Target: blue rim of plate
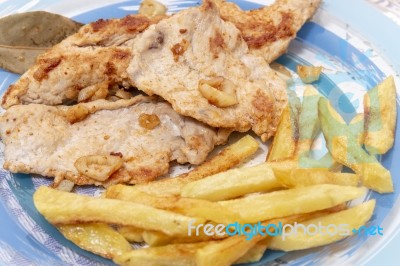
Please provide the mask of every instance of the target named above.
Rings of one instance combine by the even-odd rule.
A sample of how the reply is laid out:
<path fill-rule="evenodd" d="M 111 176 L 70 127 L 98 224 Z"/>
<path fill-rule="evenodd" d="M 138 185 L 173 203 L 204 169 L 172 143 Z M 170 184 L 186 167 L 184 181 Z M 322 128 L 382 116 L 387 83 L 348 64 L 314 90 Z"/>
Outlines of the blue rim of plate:
<path fill-rule="evenodd" d="M 375 86 L 385 77 L 385 73 L 378 68 L 366 55 L 358 50 L 343 39 L 314 22 L 308 22 L 298 34 L 297 41 L 306 46 L 311 47 L 321 54 L 325 54 L 335 58 L 345 65 L 347 69 L 354 72 L 346 78 L 358 80 L 369 89 Z M 62 259 L 57 256 L 33 237 L 21 224 L 27 221 L 16 220 L 15 211 L 11 211 L 2 200 L 0 206 L 0 215 L 2 222 L 0 229 L 0 262 L 10 262 L 5 256 L 11 256 L 14 251 L 16 258 L 11 265 L 22 265 L 29 261 L 35 264 L 50 263 L 54 265 L 65 264 Z M 35 189 L 30 175 L 13 174 L 13 179 L 7 179 L 7 184 L 11 189 L 21 207 L 36 223 L 32 230 L 42 230 L 55 238 L 55 245 L 60 244 L 71 250 L 69 256 L 82 255 L 81 259 L 77 258 L 77 264 L 86 265 L 89 261 L 104 264 L 112 264 L 111 262 L 78 248 L 62 237 L 59 232 L 38 214 L 32 203 L 32 195 Z M 371 191 L 368 197 L 378 200 L 374 216 L 370 221 L 370 225 L 379 225 L 383 223 L 399 196 L 400 185 L 395 178 L 400 172 L 400 167 L 393 164 L 395 156 L 399 156 L 400 150 L 396 148 L 397 141 L 400 133 L 396 130 L 396 146 L 381 158 L 382 164 L 391 171 L 394 178 L 395 194 L 382 195 Z M 246 265 L 264 265 L 270 263 L 297 265 L 303 265 L 312 261 L 315 265 L 323 261 L 324 257 L 331 255 L 332 246 L 317 248 L 310 251 L 292 252 L 287 254 L 283 252 L 268 251 L 260 262 Z M 74 17 L 77 21 L 88 22 L 101 18 L 121 17 L 133 12 L 118 8 L 128 4 L 132 5 L 132 0 L 99 8 L 81 14 Z M 347 11 L 342 14 L 343 8 L 336 1 L 326 1 L 325 8 L 334 10 L 336 15 L 344 21 L 355 21 L 355 28 L 373 40 L 379 37 L 378 46 L 382 42 L 382 38 L 386 41 L 388 36 L 382 37 L 382 32 L 373 35 L 358 22 L 364 20 L 359 16 L 351 18 Z M 335 249 L 341 246 L 348 247 L 345 256 L 351 256 L 369 239 L 364 236 L 355 236 L 335 244 Z M 335 76 L 323 75 L 319 82 L 315 84 L 322 94 L 330 96 L 336 89 L 340 94 L 340 88 L 336 87 Z M 289 53 L 279 58 L 278 62 L 293 70 L 297 64 L 310 64 L 306 61 L 294 54 Z M 344 115 L 350 118 L 356 113 L 349 99 L 342 97 L 342 99 L 334 103 L 335 107 Z M 18 76 L 0 70 L 0 77 L 3 77 L 1 94 L 8 84 L 12 83 Z M 252 9 L 260 6 L 257 4 L 245 1 L 235 1 L 244 9 Z M 393 53 L 393 44 L 386 45 L 383 54 L 387 57 Z M 372 8 L 357 0 L 356 2 L 367 12 L 372 13 Z M 2 199 L 9 196 L 3 187 L 0 187 L 0 195 Z M 383 17 L 379 17 L 380 24 L 394 26 Z M 4 179 L 6 174 L 4 170 L 0 172 L 0 178 Z M 392 62 L 393 68 L 398 70 L 399 66 Z M 180 6 L 187 7 L 192 6 L 192 3 Z M 373 21 L 378 21 L 370 19 L 368 25 Z M 135 5 L 140 1 L 133 1 Z M 361 62 L 362 68 L 359 68 Z"/>

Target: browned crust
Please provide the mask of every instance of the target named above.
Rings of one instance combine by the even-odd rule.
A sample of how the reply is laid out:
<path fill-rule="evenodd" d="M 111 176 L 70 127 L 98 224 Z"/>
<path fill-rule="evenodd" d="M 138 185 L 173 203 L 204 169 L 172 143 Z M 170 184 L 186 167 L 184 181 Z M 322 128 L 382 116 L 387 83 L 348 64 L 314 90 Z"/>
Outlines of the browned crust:
<path fill-rule="evenodd" d="M 29 84 L 29 80 L 26 78 L 21 78 L 18 82 L 19 86 L 14 85 L 10 85 L 6 92 L 5 93 L 2 98 L 2 107 L 6 109 L 14 105 L 20 104 L 21 103 L 19 97 L 23 95 L 27 92 Z"/>
<path fill-rule="evenodd" d="M 240 30 L 243 38 L 246 42 L 251 50 L 256 54 L 264 56 L 269 63 L 286 51 L 290 41 L 295 37 L 297 32 L 301 27 L 314 13 L 317 9 L 321 1 L 319 0 L 303 0 L 299 1 L 293 0 L 276 0 L 274 4 L 257 9 L 248 11 L 241 10 L 236 4 L 222 0 L 213 0 L 220 10 L 220 14 L 223 19 L 232 23 Z"/>
<path fill-rule="evenodd" d="M 257 90 L 255 97 L 253 99 L 252 104 L 255 109 L 259 111 L 256 113 L 273 114 L 275 113 L 275 106 L 274 102 L 271 101 L 270 98 L 265 95 L 261 90 Z"/>
<path fill-rule="evenodd" d="M 144 16 L 140 15 L 133 16 L 131 15 L 124 17 L 121 21 L 121 25 L 126 31 L 131 32 L 141 32 L 147 28 L 150 24 L 150 19 Z"/>
<path fill-rule="evenodd" d="M 274 25 L 272 22 L 264 23 L 255 23 L 251 25 L 247 25 L 239 24 L 237 26 L 239 30 L 243 33 L 243 38 L 248 45 L 250 49 L 258 49 L 264 46 L 264 45 L 272 43 L 280 39 L 288 38 L 292 38 L 296 35 L 296 30 L 292 27 L 293 23 L 293 15 L 289 13 L 281 12 L 281 21 L 278 25 Z M 256 31 L 259 34 L 252 34 Z"/>
<path fill-rule="evenodd" d="M 33 74 L 33 78 L 37 80 L 37 81 L 41 81 L 48 78 L 49 72 L 50 72 L 56 68 L 61 62 L 62 61 L 62 57 L 47 58 L 41 57 L 37 60 L 37 63 L 39 66 Z"/>
<path fill-rule="evenodd" d="M 131 57 L 131 53 L 123 50 L 115 50 L 114 52 L 113 50 L 113 54 L 112 58 L 118 60 L 124 60 L 129 59 L 129 61 Z"/>
<path fill-rule="evenodd" d="M 141 15 L 128 15 L 121 19 L 112 19 L 108 20 L 100 19 L 96 21 L 89 24 L 90 27 L 84 29 L 85 33 L 89 33 L 90 29 L 94 32 L 107 31 L 113 28 L 113 29 L 118 28 L 120 33 L 120 29 L 127 32 L 141 32 L 147 28 L 152 22 L 152 20 L 145 16 Z"/>
<path fill-rule="evenodd" d="M 209 39 L 210 50 L 212 53 L 214 58 L 218 58 L 218 55 L 220 51 L 225 49 L 226 47 L 226 43 L 225 45 L 224 39 L 221 33 L 220 32 L 216 32 L 214 36 L 214 37 Z"/>
<path fill-rule="evenodd" d="M 97 32 L 105 28 L 110 22 L 110 20 L 98 19 L 100 20 L 98 20 L 94 22 L 90 23 L 90 25 L 92 28 L 93 32 Z"/>
<path fill-rule="evenodd" d="M 186 39 L 182 39 L 180 43 L 177 43 L 171 47 L 171 51 L 173 55 L 175 63 L 176 62 L 178 62 L 180 56 L 184 54 L 187 49 L 189 45 L 189 43 Z"/>

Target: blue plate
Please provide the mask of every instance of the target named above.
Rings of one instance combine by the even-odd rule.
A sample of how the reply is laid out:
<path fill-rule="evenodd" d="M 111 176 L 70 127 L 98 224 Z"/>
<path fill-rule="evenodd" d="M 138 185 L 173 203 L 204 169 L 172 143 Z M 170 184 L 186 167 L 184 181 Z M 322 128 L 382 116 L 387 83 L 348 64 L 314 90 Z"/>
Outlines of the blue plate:
<path fill-rule="evenodd" d="M 329 0 L 324 2 L 316 16 L 301 29 L 296 40 L 292 43 L 287 54 L 276 60 L 293 71 L 297 64 L 324 65 L 325 71 L 321 78 L 315 85 L 321 93 L 325 95 L 348 122 L 358 112 L 362 112 L 362 95 L 390 74 L 396 75 L 397 83 L 400 66 L 400 55 L 397 51 L 399 42 L 400 28 L 390 17 L 392 8 L 388 4 L 377 7 L 364 0 L 343 1 Z M 49 183 L 47 179 L 19 174 L 12 174 L 0 168 L 0 262 L 5 265 L 114 265 L 110 261 L 82 250 L 67 240 L 37 212 L 32 202 L 32 194 L 39 185 Z M 394 158 L 399 158 L 400 149 L 397 145 L 399 134 L 397 130 L 396 135 L 395 147 L 380 159 L 383 165 L 391 171 L 394 181 L 395 193 L 384 195 L 371 192 L 362 200 L 373 198 L 377 201 L 375 213 L 368 225 L 379 225 L 384 228 L 384 236 L 354 236 L 329 246 L 290 253 L 267 251 L 261 261 L 250 265 L 328 265 L 333 264 L 354 265 L 364 264 L 375 257 L 370 263 L 384 263 L 393 265 L 387 256 L 380 256 L 381 249 L 395 237 L 399 230 L 400 218 L 399 205 L 394 204 L 399 201 L 400 184 L 397 179 L 400 172 L 400 167 L 394 163 Z M 10 0 L 0 2 L 0 16 L 17 12 L 32 10 L 45 10 L 63 14 L 85 23 L 101 18 L 120 17 L 137 12 L 139 1 L 116 1 L 112 4 L 105 0 L 93 2 L 89 1 L 64 1 L 38 0 L 34 1 Z M 198 1 L 161 1 L 168 5 L 171 13 L 198 4 Z M 8 86 L 17 79 L 17 75 L 0 70 L 0 90 L 3 94 Z M 260 6 L 259 1 L 239 1 L 234 1 L 244 9 L 252 9 Z M 314 145 L 314 156 L 321 156 L 326 150 L 322 139 Z M 303 89 L 301 83 L 297 79 L 292 87 L 300 96 Z M 97 193 L 95 188 L 84 190 L 85 193 Z M 398 236 L 394 241 L 400 243 Z M 398 258 L 398 254 L 390 254 Z M 0 160 L 4 159 L 1 153 Z"/>

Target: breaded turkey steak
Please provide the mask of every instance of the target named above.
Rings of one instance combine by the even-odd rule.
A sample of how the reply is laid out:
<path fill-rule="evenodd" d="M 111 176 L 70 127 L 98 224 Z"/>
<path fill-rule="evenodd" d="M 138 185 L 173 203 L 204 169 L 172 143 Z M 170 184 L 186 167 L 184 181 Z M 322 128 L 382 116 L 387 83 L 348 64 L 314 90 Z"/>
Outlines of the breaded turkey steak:
<path fill-rule="evenodd" d="M 147 182 L 167 173 L 169 168 L 169 162 L 175 160 L 180 163 L 200 164 L 204 161 L 209 152 L 213 150 L 214 146 L 225 142 L 229 134 L 218 134 L 217 130 L 186 117 L 177 114 L 168 103 L 155 101 L 148 97 L 138 96 L 132 99 L 113 102 L 102 100 L 70 106 L 60 106 L 56 107 L 35 104 L 12 106 L 0 119 L 0 134 L 5 147 L 5 159 L 4 168 L 12 172 L 33 173 L 56 178 L 54 183 L 59 183 L 62 179 L 67 179 L 79 185 L 93 184 L 105 186 L 116 183 L 129 183 L 133 184 Z"/>

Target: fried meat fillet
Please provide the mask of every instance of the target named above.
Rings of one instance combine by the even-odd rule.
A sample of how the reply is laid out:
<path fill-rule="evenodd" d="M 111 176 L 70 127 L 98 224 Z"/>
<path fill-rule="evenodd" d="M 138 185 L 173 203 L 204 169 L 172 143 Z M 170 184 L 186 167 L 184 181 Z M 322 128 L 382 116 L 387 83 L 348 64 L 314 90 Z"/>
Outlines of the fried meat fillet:
<path fill-rule="evenodd" d="M 85 88 L 92 86 L 100 86 L 105 83 L 111 85 L 118 84 L 130 86 L 131 82 L 127 75 L 126 70 L 132 58 L 132 49 L 127 45 L 150 25 L 158 22 L 162 17 L 151 19 L 141 15 L 130 15 L 121 19 L 105 20 L 100 20 L 82 27 L 79 32 L 69 37 L 39 57 L 34 65 L 14 84 L 9 87 L 2 99 L 3 109 L 17 104 L 40 103 L 48 105 L 59 105 L 72 100 L 77 100 L 79 92 Z"/>
<path fill-rule="evenodd" d="M 79 185 L 93 184 L 105 186 L 116 183 L 129 183 L 133 184 L 147 182 L 167 173 L 169 168 L 169 162 L 175 160 L 180 163 L 187 163 L 198 164 L 204 161 L 209 152 L 213 150 L 214 145 L 221 144 L 226 141 L 229 134 L 220 133 L 216 130 L 194 120 L 177 114 L 168 103 L 155 101 L 148 97 L 138 96 L 132 99 L 113 102 L 101 100 L 70 106 L 48 106 L 36 104 L 12 106 L 0 119 L 0 134 L 5 147 L 5 159 L 4 168 L 12 172 L 33 173 L 56 178 L 56 184 L 65 178 Z M 79 172 L 74 165 L 79 158 L 94 155 L 107 156 L 114 155 L 122 158 L 123 162 L 122 167 L 111 176 L 103 181 L 96 180 Z M 159 125 L 152 129 L 146 129 L 140 123 L 141 115 L 157 115 L 160 121 Z"/>
<path fill-rule="evenodd" d="M 138 89 L 149 95 L 156 94 L 167 100 L 178 113 L 189 116 L 214 127 L 227 127 L 239 131 L 247 131 L 251 129 L 265 140 L 274 134 L 283 108 L 287 104 L 286 86 L 285 82 L 281 80 L 262 57 L 251 55 L 237 28 L 232 24 L 221 19 L 216 5 L 211 1 L 205 1 L 201 8 L 191 8 L 180 12 L 171 17 L 151 26 L 139 37 L 134 40 L 132 47 L 134 55 L 127 71 Z M 203 96 L 199 89 L 199 84 L 201 80 L 207 81 L 217 77 L 222 78 L 232 84 L 235 89 L 234 93 L 238 103 L 229 107 L 221 108 L 211 103 Z"/>
<path fill-rule="evenodd" d="M 214 0 L 220 10 L 221 16 L 224 20 L 231 22 L 240 30 L 243 38 L 246 42 L 252 54 L 264 57 L 266 61 L 270 63 L 281 55 L 286 52 L 290 42 L 296 37 L 296 34 L 305 22 L 312 17 L 320 4 L 321 0 L 276 0 L 272 5 L 253 10 L 243 11 L 234 3 L 223 0 Z"/>
<path fill-rule="evenodd" d="M 51 105 L 58 105 L 73 100 L 77 100 L 80 92 L 89 87 L 96 88 L 117 84 L 125 87 L 134 86 L 151 95 L 155 93 L 170 102 L 175 110 L 181 114 L 190 116 L 213 127 L 227 127 L 239 131 L 246 131 L 252 129 L 265 140 L 274 134 L 282 110 L 286 103 L 285 85 L 266 64 L 285 51 L 290 41 L 303 23 L 315 10 L 318 0 L 278 0 L 273 6 L 247 12 L 238 9 L 234 4 L 219 0 L 215 1 L 221 11 L 222 20 L 213 1 L 207 0 L 202 7 L 182 11 L 168 18 L 149 19 L 140 15 L 111 20 L 101 20 L 82 27 L 78 33 L 68 38 L 40 57 L 35 65 L 14 84 L 10 86 L 3 98 L 2 105 L 5 109 L 15 104 L 40 103 Z M 220 76 L 233 82 L 236 87 L 236 96 L 239 102 L 235 107 L 217 108 L 198 93 L 198 82 L 203 79 L 207 80 L 216 76 Z M 184 52 L 177 56 L 171 49 L 175 47 L 177 54 L 182 41 L 188 46 Z"/>

